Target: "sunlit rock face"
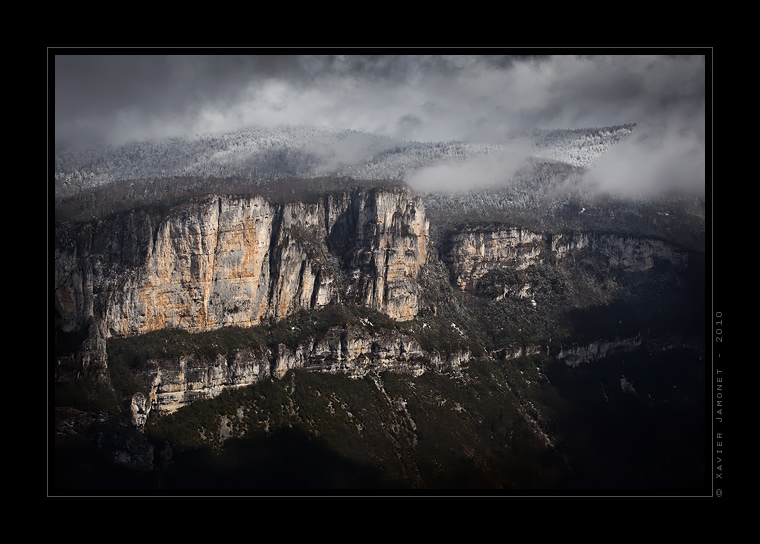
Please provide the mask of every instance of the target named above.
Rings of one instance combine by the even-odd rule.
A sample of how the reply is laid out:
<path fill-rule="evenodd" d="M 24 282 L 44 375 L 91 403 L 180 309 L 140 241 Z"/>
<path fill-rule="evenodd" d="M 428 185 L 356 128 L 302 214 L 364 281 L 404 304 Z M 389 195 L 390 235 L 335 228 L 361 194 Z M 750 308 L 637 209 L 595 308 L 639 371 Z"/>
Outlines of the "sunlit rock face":
<path fill-rule="evenodd" d="M 359 194 L 353 203 L 353 215 L 357 220 L 353 247 L 346 256 L 352 270 L 350 289 L 354 289 L 355 296 L 361 304 L 386 314 L 392 318 L 400 321 L 412 319 L 418 312 L 418 290 L 417 279 L 421 268 L 426 262 L 426 251 L 429 232 L 429 223 L 425 217 L 424 205 L 419 197 L 410 197 L 408 192 L 401 190 L 389 191 L 375 191 Z"/>
<path fill-rule="evenodd" d="M 355 300 L 400 321 L 413 318 L 418 312 L 418 274 L 426 259 L 428 227 L 422 200 L 403 188 L 348 192 L 329 195 L 310 203 L 272 204 L 260 197 L 208 196 L 177 208 L 160 221 L 147 214 L 136 213 L 57 233 L 55 267 L 55 295 L 57 326 L 67 332 L 81 330 L 91 321 L 105 324 L 105 336 L 129 336 L 166 328 L 176 328 L 197 332 L 232 325 L 245 327 L 259 324 L 263 318 L 283 318 L 303 309 L 316 309 L 334 301 Z"/>
<path fill-rule="evenodd" d="M 182 328 L 194 331 L 214 328 L 226 324 L 245 325 L 258 322 L 267 309 L 267 283 L 269 275 L 268 259 L 274 211 L 262 198 L 236 199 L 209 198 L 184 209 L 158 226 L 155 238 L 148 251 L 146 262 L 137 272 L 122 293 L 115 293 L 106 313 L 112 335 L 123 336 L 167 328 Z"/>

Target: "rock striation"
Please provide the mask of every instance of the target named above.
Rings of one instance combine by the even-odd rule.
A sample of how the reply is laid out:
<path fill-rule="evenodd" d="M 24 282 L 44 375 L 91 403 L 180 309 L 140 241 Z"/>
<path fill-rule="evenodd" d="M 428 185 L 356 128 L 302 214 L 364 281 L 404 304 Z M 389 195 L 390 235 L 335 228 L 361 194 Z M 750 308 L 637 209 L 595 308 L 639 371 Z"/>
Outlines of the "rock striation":
<path fill-rule="evenodd" d="M 197 400 L 215 398 L 225 389 L 242 387 L 256 383 L 271 376 L 271 351 L 240 350 L 229 355 L 220 354 L 212 359 L 194 355 L 188 355 L 170 359 L 150 360 L 144 364 L 137 378 L 148 391 L 147 397 L 141 392 L 136 393 L 132 400 L 133 423 L 139 427 L 147 418 L 148 413 L 153 410 L 162 413 L 170 413 Z"/>
<path fill-rule="evenodd" d="M 492 229 L 474 228 L 467 228 L 453 234 L 449 241 L 450 250 L 443 257 L 451 265 L 455 286 L 462 290 L 470 289 L 491 270 L 505 268 L 523 269 L 536 262 L 545 250 L 544 238 L 542 234 L 532 232 L 526 229 L 515 227 L 496 227 Z"/>
<path fill-rule="evenodd" d="M 611 234 L 570 233 L 572 234 L 559 234 L 552 237 L 550 245 L 551 252 L 559 259 L 565 258 L 582 249 L 589 249 L 606 258 L 609 268 L 621 268 L 627 271 L 641 271 L 653 268 L 657 262 L 667 262 L 677 268 L 685 268 L 688 264 L 688 253 L 684 251 L 679 251 L 670 244 L 661 240 L 633 237 L 627 237 Z"/>
<path fill-rule="evenodd" d="M 385 314 L 396 320 L 403 321 L 411 319 L 417 315 L 419 290 L 417 282 L 421 268 L 426 262 L 429 225 L 421 198 L 417 197 L 412 198 L 406 190 L 359 192 L 345 215 L 348 221 L 343 227 L 349 232 L 340 232 L 349 243 L 348 251 L 344 251 L 344 255 L 351 268 L 351 277 L 346 296 L 361 304 Z"/>
<path fill-rule="evenodd" d="M 538 233 L 519 227 L 494 226 L 490 228 L 476 227 L 464 228 L 451 234 L 449 238 L 447 248 L 441 258 L 450 265 L 453 284 L 462 291 L 475 289 L 480 281 L 491 271 L 500 269 L 522 270 L 541 261 L 559 262 L 577 255 L 584 250 L 591 252 L 603 259 L 608 269 L 621 269 L 627 272 L 649 270 L 659 262 L 666 262 L 677 268 L 684 269 L 688 264 L 688 253 L 677 249 L 671 244 L 660 240 L 599 233 Z"/>
<path fill-rule="evenodd" d="M 140 392 L 134 394 L 131 404 L 132 422 L 138 429 L 143 426 L 150 412 L 171 413 L 197 400 L 215 398 L 225 389 L 247 386 L 268 378 L 281 379 L 290 369 L 304 369 L 316 372 L 341 373 L 353 378 L 361 378 L 373 372 L 398 371 L 419 375 L 428 370 L 454 370 L 471 360 L 471 353 L 434 354 L 426 353 L 412 336 L 385 330 L 372 331 L 360 326 L 334 327 L 318 338 L 306 339 L 293 348 L 280 343 L 275 349 L 241 350 L 225 355 L 220 354 L 213 358 L 190 355 L 164 359 L 150 359 L 143 365 L 137 377 L 147 394 Z"/>
<path fill-rule="evenodd" d="M 363 327 L 352 326 L 344 328 L 334 328 L 322 337 L 299 344 L 295 349 L 291 349 L 281 343 L 278 347 L 272 373 L 274 377 L 281 378 L 289 370 L 295 368 L 304 368 L 315 371 L 334 373 L 342 373 L 354 378 L 360 378 L 374 371 L 400 370 L 417 374 L 424 372 L 423 362 L 429 362 L 428 355 L 414 338 L 406 334 L 398 334 L 393 331 L 374 332 Z"/>
<path fill-rule="evenodd" d="M 206 196 L 178 208 L 160 220 L 147 212 L 136 212 L 75 227 L 63 225 L 55 235 L 55 305 L 57 329 L 67 332 L 81 331 L 96 322 L 106 337 L 125 337 L 171 327 L 198 332 L 230 325 L 249 327 L 269 318 L 279 319 L 298 311 L 319 308 L 333 301 L 354 300 L 398 320 L 412 319 L 418 312 L 417 276 L 425 262 L 429 226 L 421 199 L 401 187 L 327 194 L 316 202 L 273 204 L 258 196 Z"/>

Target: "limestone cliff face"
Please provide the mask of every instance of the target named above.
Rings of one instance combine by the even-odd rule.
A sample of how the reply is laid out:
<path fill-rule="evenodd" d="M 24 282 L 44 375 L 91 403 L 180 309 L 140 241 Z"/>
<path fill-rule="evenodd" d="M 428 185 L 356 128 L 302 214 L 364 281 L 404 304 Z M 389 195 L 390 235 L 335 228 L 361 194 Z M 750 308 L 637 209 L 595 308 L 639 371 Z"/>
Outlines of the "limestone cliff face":
<path fill-rule="evenodd" d="M 148 248 L 144 264 L 128 273 L 122 288 L 109 293 L 104 317 L 109 326 L 109 335 L 124 336 L 166 328 L 183 328 L 194 331 L 214 328 L 227 324 L 256 324 L 268 308 L 267 292 L 269 251 L 275 210 L 263 199 L 208 198 L 184 208 L 158 226 L 154 238 Z"/>
<path fill-rule="evenodd" d="M 420 198 L 410 198 L 406 191 L 377 191 L 359 194 L 353 203 L 353 216 L 357 220 L 352 247 L 347 256 L 352 270 L 351 282 L 348 295 L 353 295 L 359 303 L 384 313 L 399 321 L 412 319 L 418 312 L 418 291 L 417 280 L 421 267 L 426 261 L 426 249 L 429 230 L 429 223 L 425 217 L 424 206 Z"/>
<path fill-rule="evenodd" d="M 148 399 L 141 393 L 137 393 L 132 400 L 133 421 L 139 427 L 152 409 L 160 413 L 170 413 L 197 400 L 214 398 L 226 389 L 247 386 L 269 377 L 271 373 L 270 353 L 266 351 L 240 350 L 228 356 L 220 355 L 211 360 L 191 355 L 168 360 L 154 360 L 148 361 L 138 376 L 149 390 Z"/>
<path fill-rule="evenodd" d="M 322 338 L 301 343 L 294 350 L 279 344 L 271 375 L 280 379 L 289 369 L 304 368 L 315 371 L 335 373 L 344 373 L 351 377 L 361 377 L 372 371 L 401 370 L 418 374 L 425 371 L 421 361 L 427 357 L 416 340 L 410 336 L 386 331 L 375 333 L 363 327 L 354 326 L 329 331 Z"/>
<path fill-rule="evenodd" d="M 679 269 L 688 265 L 688 254 L 660 240 L 626 237 L 609 234 L 574 233 L 568 234 L 537 233 L 514 227 L 497 227 L 490 229 L 465 229 L 452 235 L 449 241 L 449 249 L 442 257 L 451 266 L 454 284 L 461 290 L 472 290 L 488 272 L 497 269 L 523 269 L 549 256 L 559 262 L 575 255 L 580 251 L 587 248 L 606 259 L 609 268 L 621 268 L 626 271 L 642 271 L 652 268 L 657 261 L 668 262 Z"/>
<path fill-rule="evenodd" d="M 669 244 L 660 240 L 620 236 L 611 234 L 601 234 L 575 233 L 573 234 L 560 234 L 552 237 L 551 246 L 551 251 L 560 259 L 570 256 L 575 252 L 581 249 L 588 248 L 606 257 L 610 268 L 622 268 L 628 271 L 640 271 L 652 268 L 657 261 L 666 261 L 678 268 L 682 268 L 688 265 L 688 253 L 679 251 Z"/>
<path fill-rule="evenodd" d="M 197 400 L 215 398 L 225 389 L 246 386 L 268 378 L 281 379 L 289 370 L 301 368 L 316 372 L 341 373 L 353 378 L 360 378 L 372 372 L 400 371 L 418 375 L 426 371 L 457 368 L 471 359 L 470 353 L 456 353 L 444 356 L 424 352 L 417 341 L 411 336 L 386 330 L 374 331 L 359 325 L 329 329 L 323 336 L 302 341 L 294 349 L 281 344 L 273 350 L 240 350 L 227 355 L 218 355 L 212 359 L 192 355 L 159 360 L 148 360 L 137 377 L 149 392 L 147 398 L 142 392 L 133 395 L 131 408 L 133 423 L 140 428 L 146 422 L 149 412 L 170 413 Z"/>
<path fill-rule="evenodd" d="M 528 230 L 514 227 L 515 228 L 496 228 L 492 230 L 474 229 L 466 229 L 453 235 L 450 242 L 451 249 L 443 258 L 452 264 L 455 284 L 461 291 L 471 287 L 480 279 L 491 270 L 503 267 L 522 269 L 535 262 L 543 251 L 543 236 Z"/>
<path fill-rule="evenodd" d="M 129 336 L 165 328 L 179 328 L 195 332 L 213 329 L 228 325 L 251 326 L 266 318 L 281 318 L 302 309 L 314 309 L 345 298 L 354 299 L 397 320 L 409 319 L 417 315 L 417 276 L 425 262 L 428 226 L 422 201 L 403 189 L 380 189 L 328 195 L 314 203 L 272 204 L 260 197 L 208 196 L 181 207 L 159 222 L 147 213 L 135 213 L 78 227 L 61 228 L 56 236 L 55 261 L 55 299 L 57 326 L 65 332 L 80 331 L 93 322 L 104 328 L 106 336 Z"/>

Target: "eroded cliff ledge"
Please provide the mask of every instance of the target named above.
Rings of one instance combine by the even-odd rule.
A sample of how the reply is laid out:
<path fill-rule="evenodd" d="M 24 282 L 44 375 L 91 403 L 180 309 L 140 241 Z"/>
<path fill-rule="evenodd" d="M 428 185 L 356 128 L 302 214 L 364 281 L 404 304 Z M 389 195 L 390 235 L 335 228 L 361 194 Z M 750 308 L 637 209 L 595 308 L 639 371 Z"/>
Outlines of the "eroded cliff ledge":
<path fill-rule="evenodd" d="M 578 232 L 570 233 L 536 233 L 524 228 L 512 226 L 493 225 L 463 228 L 451 234 L 447 243 L 447 248 L 442 257 L 450 266 L 453 284 L 461 290 L 473 290 L 488 273 L 495 270 L 521 270 L 545 261 L 557 262 L 567 259 L 573 259 L 583 251 L 594 255 L 607 270 L 620 269 L 628 272 L 643 271 L 653 268 L 657 263 L 666 263 L 678 269 L 684 269 L 688 264 L 688 252 L 676 248 L 671 244 L 660 240 L 611 234 Z M 521 296 L 528 296 L 524 289 Z"/>
<path fill-rule="evenodd" d="M 330 194 L 310 203 L 273 204 L 258 196 L 209 195 L 179 207 L 161 220 L 146 212 L 136 212 L 73 227 L 58 229 L 55 250 L 55 304 L 57 329 L 66 332 L 82 331 L 96 322 L 108 337 L 132 336 L 168 327 L 198 332 L 230 325 L 247 327 L 259 324 L 263 318 L 282 318 L 302 309 L 317 309 L 331 302 L 355 301 L 398 320 L 409 320 L 418 313 L 418 274 L 425 261 L 429 227 L 422 200 L 403 188 L 383 188 Z"/>
<path fill-rule="evenodd" d="M 131 409 L 134 423 L 139 427 L 143 425 L 150 412 L 170 413 L 197 400 L 215 398 L 225 389 L 247 386 L 269 378 L 282 379 L 290 369 L 303 369 L 316 372 L 344 374 L 352 378 L 360 378 L 372 373 L 395 371 L 419 375 L 429 370 L 454 371 L 472 358 L 470 352 L 432 353 L 424 351 L 412 333 L 355 325 L 330 328 L 321 335 L 304 339 L 293 346 L 281 344 L 253 349 L 237 349 L 214 356 L 195 354 L 149 358 L 134 373 L 134 382 L 143 391 L 133 394 Z"/>

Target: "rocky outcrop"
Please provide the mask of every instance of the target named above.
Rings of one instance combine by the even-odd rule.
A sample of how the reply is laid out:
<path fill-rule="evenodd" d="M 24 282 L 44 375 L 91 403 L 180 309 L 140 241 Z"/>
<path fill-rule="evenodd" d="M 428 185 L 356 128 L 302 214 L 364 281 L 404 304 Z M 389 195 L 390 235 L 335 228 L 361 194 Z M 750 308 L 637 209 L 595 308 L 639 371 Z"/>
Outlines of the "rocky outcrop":
<path fill-rule="evenodd" d="M 144 211 L 78 226 L 58 228 L 55 251 L 55 294 L 56 326 L 64 332 L 81 331 L 89 322 L 98 323 L 105 337 L 135 335 L 166 328 L 178 328 L 196 332 L 232 325 L 247 327 L 258 324 L 265 318 L 281 318 L 303 309 L 313 309 L 344 299 L 355 300 L 400 321 L 413 318 L 418 312 L 418 274 L 426 259 L 428 224 L 421 199 L 401 188 L 335 193 L 312 203 L 271 204 L 261 197 L 207 196 L 173 210 L 169 216 L 159 220 Z"/>
<path fill-rule="evenodd" d="M 450 249 L 443 257 L 452 266 L 454 283 L 461 290 L 471 288 L 489 271 L 504 267 L 523 269 L 532 264 L 540 257 L 544 248 L 543 236 L 525 229 L 514 227 L 505 227 L 492 229 L 472 228 L 463 230 L 454 234 L 449 241 Z"/>
<path fill-rule="evenodd" d="M 300 344 L 294 350 L 280 344 L 278 348 L 273 370 L 273 377 L 280 378 L 289 370 L 295 368 L 303 368 L 314 371 L 333 373 L 343 373 L 354 378 L 362 377 L 371 372 L 398 370 L 418 374 L 424 371 L 423 361 L 427 361 L 427 355 L 413 337 L 388 331 L 374 332 L 364 327 L 350 326 L 350 327 L 330 330 L 323 337 Z"/>
<path fill-rule="evenodd" d="M 660 240 L 594 233 L 537 233 L 521 228 L 496 226 L 489 228 L 466 228 L 452 234 L 442 258 L 450 267 L 454 284 L 461 290 L 473 290 L 488 273 L 495 270 L 521 270 L 547 259 L 558 262 L 574 257 L 585 249 L 603 259 L 609 269 L 618 268 L 628 272 L 649 270 L 659 262 L 667 262 L 677 268 L 685 268 L 688 264 L 688 253 Z M 517 296 L 526 296 L 530 286 L 519 286 Z"/>
<path fill-rule="evenodd" d="M 685 268 L 688 263 L 688 253 L 676 249 L 672 245 L 660 240 L 631 237 L 626 237 L 610 234 L 572 233 L 574 234 L 559 234 L 552 237 L 550 247 L 553 254 L 559 259 L 563 259 L 580 250 L 587 248 L 606 258 L 610 268 L 621 268 L 627 271 L 641 271 L 653 268 L 658 261 L 667 262 L 678 268 Z"/>
<path fill-rule="evenodd" d="M 508 347 L 493 351 L 491 355 L 494 359 L 501 360 L 511 360 L 540 354 L 546 351 L 546 347 L 538 345 L 533 344 L 525 346 L 517 345 Z"/>
<path fill-rule="evenodd" d="M 414 337 L 387 330 L 372 331 L 371 327 L 349 326 L 330 329 L 318 338 L 306 339 L 293 348 L 280 343 L 274 350 L 241 350 L 228 355 L 218 355 L 212 359 L 191 355 L 173 358 L 147 361 L 136 377 L 149 394 L 136 393 L 131 401 L 132 423 L 139 428 L 143 426 L 150 412 L 170 413 L 197 400 L 214 398 L 224 390 L 253 384 L 267 378 L 282 379 L 290 369 L 304 369 L 316 372 L 341 373 L 353 378 L 360 378 L 374 372 L 399 371 L 418 375 L 428 370 L 448 370 L 457 368 L 471 359 L 471 353 L 457 353 L 446 355 L 424 352 Z"/>
<path fill-rule="evenodd" d="M 220 354 L 211 359 L 194 355 L 188 355 L 170 359 L 148 360 L 137 375 L 139 381 L 148 392 L 147 398 L 143 393 L 136 393 L 132 399 L 132 422 L 139 427 L 145 422 L 150 411 L 154 410 L 160 413 L 170 413 L 197 400 L 214 398 L 226 389 L 247 386 L 271 376 L 271 352 L 247 350 L 238 351 L 227 356 Z"/>
<path fill-rule="evenodd" d="M 642 343 L 641 336 L 631 338 L 619 339 L 606 341 L 602 340 L 595 341 L 585 345 L 575 345 L 562 348 L 556 357 L 570 367 L 576 367 L 582 363 L 587 363 L 601 359 L 615 353 L 632 351 L 641 346 Z"/>
<path fill-rule="evenodd" d="M 388 315 L 392 318 L 401 321 L 412 319 L 418 312 L 418 289 L 417 280 L 421 266 L 425 263 L 429 224 L 425 216 L 422 200 L 418 198 L 410 199 L 405 191 L 388 192 L 361 193 L 356 203 L 356 215 L 358 222 L 352 250 L 350 254 L 350 264 L 353 269 L 352 278 L 360 303 Z"/>

